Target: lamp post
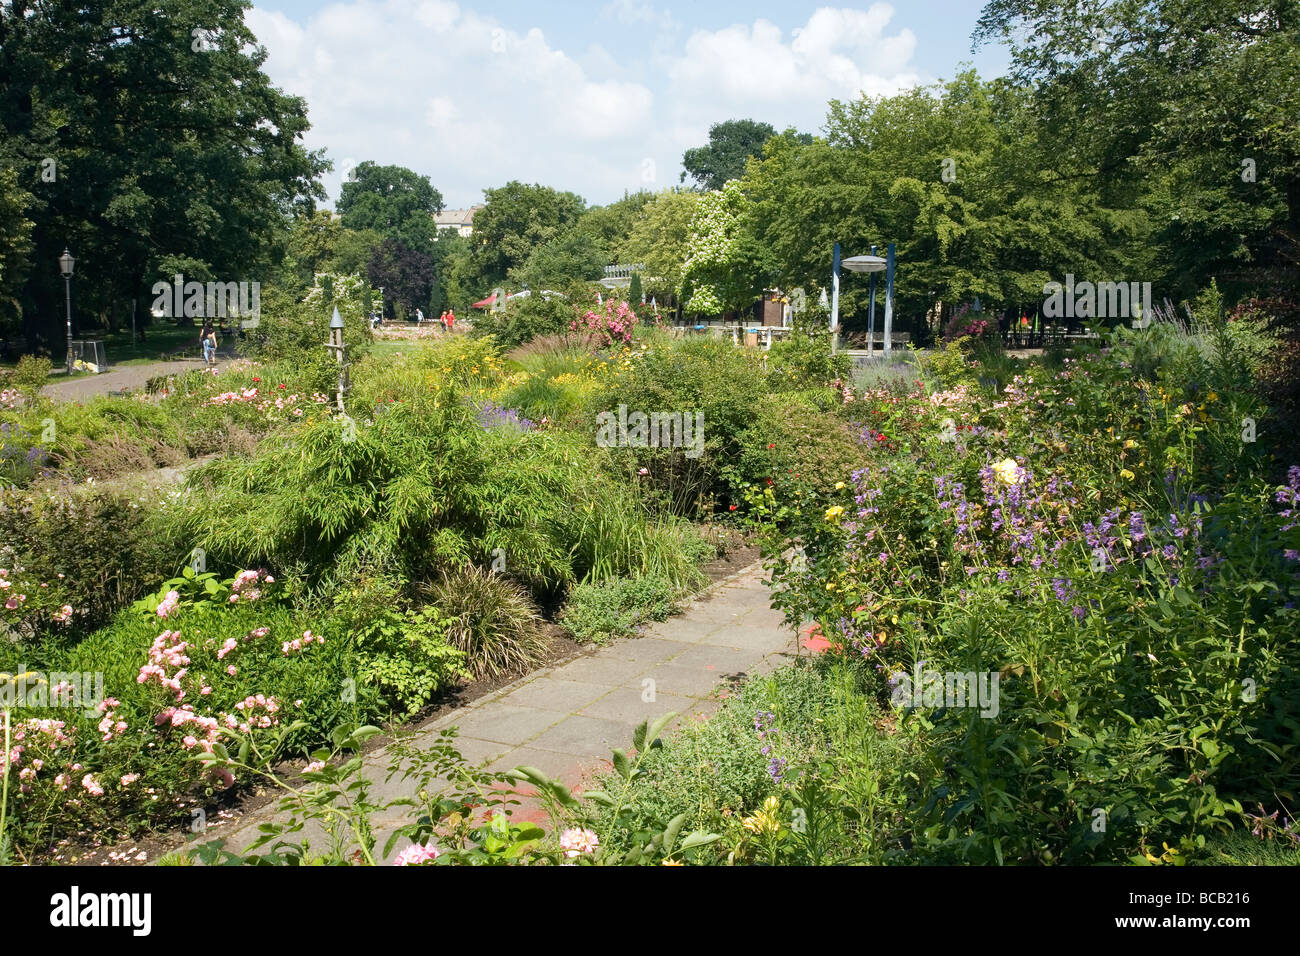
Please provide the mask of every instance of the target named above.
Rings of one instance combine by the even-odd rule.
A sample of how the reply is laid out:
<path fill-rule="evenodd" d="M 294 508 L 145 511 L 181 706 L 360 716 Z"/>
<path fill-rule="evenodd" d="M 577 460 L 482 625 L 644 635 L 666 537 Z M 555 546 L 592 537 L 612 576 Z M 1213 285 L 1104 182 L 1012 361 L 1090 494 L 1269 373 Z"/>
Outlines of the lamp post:
<path fill-rule="evenodd" d="M 890 246 L 890 256 L 888 260 L 875 255 L 856 256 L 840 260 L 840 244 L 835 242 L 833 258 L 832 299 L 830 326 L 833 337 L 832 342 L 833 351 L 837 348 L 839 319 L 838 313 L 839 293 L 839 272 L 841 265 L 849 271 L 863 273 L 876 273 L 892 266 L 893 245 Z M 886 308 L 886 329 L 888 330 L 892 313 L 887 295 Z M 890 281 L 887 285 L 888 290 L 892 294 L 892 268 L 888 268 Z M 888 351 L 888 331 L 886 331 L 886 348 Z"/>
<path fill-rule="evenodd" d="M 876 273 L 872 272 L 870 276 L 869 291 L 869 324 L 868 347 L 868 357 L 872 358 L 874 347 L 877 280 Z M 877 245 L 871 245 L 870 254 L 874 257 L 877 253 Z"/>
<path fill-rule="evenodd" d="M 73 370 L 72 332 L 70 294 L 70 282 L 74 271 L 75 259 L 65 246 L 65 252 L 58 259 L 62 276 L 65 280 L 66 322 L 66 371 L 70 376 Z"/>

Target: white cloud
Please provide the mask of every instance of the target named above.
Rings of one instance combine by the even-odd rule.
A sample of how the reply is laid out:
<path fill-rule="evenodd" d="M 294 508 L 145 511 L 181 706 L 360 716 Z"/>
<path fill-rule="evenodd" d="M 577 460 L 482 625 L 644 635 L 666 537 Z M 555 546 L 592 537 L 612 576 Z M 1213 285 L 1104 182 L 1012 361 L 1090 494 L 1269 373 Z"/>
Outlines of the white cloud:
<path fill-rule="evenodd" d="M 908 30 L 886 33 L 893 8 L 879 3 L 866 10 L 821 8 L 788 36 L 767 20 L 684 36 L 681 23 L 644 0 L 616 0 L 601 11 L 601 18 L 646 32 L 642 52 L 631 54 L 594 44 L 572 57 L 532 23 L 508 23 L 446 0 L 340 0 L 301 23 L 255 7 L 246 15 L 249 25 L 270 55 L 264 68 L 279 87 L 307 99 L 312 128 L 307 137 L 308 148 L 328 147 L 330 158 L 404 165 L 429 176 L 451 207 L 480 202 L 483 189 L 517 179 L 573 190 L 594 202 L 609 202 L 627 190 L 674 185 L 683 149 L 703 143 L 710 123 L 743 116 L 812 131 L 823 123 L 827 98 L 894 92 L 917 82 L 908 65 L 917 41 Z M 327 192 L 337 197 L 341 170 L 326 178 Z"/>
<path fill-rule="evenodd" d="M 894 9 L 879 2 L 867 10 L 820 8 L 787 40 L 778 26 L 761 18 L 751 26 L 737 25 L 714 31 L 696 31 L 687 39 L 685 54 L 670 67 L 671 99 L 682 121 L 715 122 L 719 108 L 737 118 L 752 110 L 753 118 L 766 120 L 779 128 L 789 124 L 806 130 L 821 126 L 827 100 L 853 98 L 861 94 L 887 95 L 917 84 L 919 77 L 907 68 L 916 47 L 916 37 L 906 28 L 891 37 L 884 33 Z M 705 103 L 690 93 L 699 90 L 711 91 Z"/>

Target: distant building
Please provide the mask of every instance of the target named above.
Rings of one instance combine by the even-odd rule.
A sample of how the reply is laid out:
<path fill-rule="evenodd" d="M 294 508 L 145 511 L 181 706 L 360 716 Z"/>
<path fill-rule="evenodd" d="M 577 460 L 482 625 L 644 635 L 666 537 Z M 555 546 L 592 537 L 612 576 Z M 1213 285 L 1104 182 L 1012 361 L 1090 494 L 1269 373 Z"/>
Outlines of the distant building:
<path fill-rule="evenodd" d="M 473 231 L 473 219 L 477 211 L 482 209 L 482 204 L 465 209 L 449 209 L 435 215 L 435 225 L 438 233 L 454 231 L 462 237 L 469 237 Z"/>

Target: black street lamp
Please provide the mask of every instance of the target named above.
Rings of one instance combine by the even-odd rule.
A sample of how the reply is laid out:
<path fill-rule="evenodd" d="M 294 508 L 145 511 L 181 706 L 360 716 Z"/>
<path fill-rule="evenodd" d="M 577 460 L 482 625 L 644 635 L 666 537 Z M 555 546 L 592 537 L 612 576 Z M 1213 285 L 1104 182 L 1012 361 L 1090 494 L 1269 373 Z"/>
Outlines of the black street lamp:
<path fill-rule="evenodd" d="M 65 246 L 65 252 L 59 258 L 60 269 L 65 281 L 65 297 L 67 310 L 66 317 L 67 350 L 66 357 L 66 372 L 71 375 L 73 368 L 72 331 L 70 295 L 70 283 L 74 270 L 75 260 Z"/>

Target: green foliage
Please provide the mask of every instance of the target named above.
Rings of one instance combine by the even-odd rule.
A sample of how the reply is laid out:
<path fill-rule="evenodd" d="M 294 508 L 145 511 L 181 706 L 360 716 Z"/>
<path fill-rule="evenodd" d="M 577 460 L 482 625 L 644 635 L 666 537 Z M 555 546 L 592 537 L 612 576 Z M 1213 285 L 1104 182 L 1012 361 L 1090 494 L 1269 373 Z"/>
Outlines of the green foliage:
<path fill-rule="evenodd" d="M 1227 390 L 1233 360 L 1174 327 L 1118 333 L 1109 350 L 1076 352 L 1063 367 L 1028 365 L 991 406 L 961 379 L 928 398 L 911 394 L 901 408 L 889 394 L 868 394 L 862 412 L 875 438 L 830 509 L 824 500 L 789 506 L 771 542 L 778 598 L 792 624 L 815 618 L 835 652 L 862 663 L 867 688 L 892 671 L 985 673 L 1000 677 L 998 713 L 934 702 L 901 711 L 900 730 L 920 756 L 916 778 L 896 784 L 908 793 L 906 860 L 949 863 L 1164 862 L 1202 856 L 1208 839 L 1236 824 L 1247 801 L 1267 801 L 1300 779 L 1293 647 L 1295 525 L 1284 521 L 1300 472 L 1283 488 L 1268 484 L 1266 455 L 1242 436 L 1242 419 L 1267 419 L 1255 396 Z"/>
<path fill-rule="evenodd" d="M 758 356 L 718 339 L 687 339 L 668 349 L 652 349 L 632 365 L 628 373 L 605 389 L 596 406 L 610 411 L 626 404 L 628 411 L 669 412 L 703 416 L 703 443 L 699 457 L 686 457 L 687 448 L 618 448 L 611 457 L 625 461 L 630 475 L 643 467 L 648 470 L 642 481 L 653 487 L 675 513 L 688 514 L 707 509 L 711 497 L 724 495 L 723 467 L 741 453 L 741 433 L 752 424 L 755 409 L 761 404 L 767 391 Z"/>
<path fill-rule="evenodd" d="M 541 336 L 561 335 L 568 333 L 576 314 L 572 298 L 562 293 L 548 296 L 541 294 L 536 287 L 528 297 L 511 300 L 501 310 L 490 310 L 475 319 L 472 334 L 476 337 L 491 336 L 501 349 L 511 349 Z"/>
<path fill-rule="evenodd" d="M 650 752 L 623 793 L 619 812 L 604 811 L 592 821 L 605 847 L 616 852 L 639 842 L 638 831 L 654 821 L 684 816 L 682 826 L 719 833 L 722 837 L 695 857 L 700 862 L 817 864 L 883 861 L 898 845 L 893 823 L 902 809 L 902 793 L 888 788 L 906 769 L 910 751 L 909 740 L 882 735 L 874 725 L 880 714 L 850 668 L 826 660 L 811 666 L 792 666 L 745 682 L 708 721 L 685 725 L 665 746 Z M 783 768 L 781 784 L 771 775 L 774 764 Z"/>
<path fill-rule="evenodd" d="M 643 280 L 646 291 L 658 294 L 675 294 L 681 286 L 691 233 L 691 226 L 701 196 L 698 192 L 664 190 L 643 206 L 632 223 L 627 238 L 614 256 L 619 262 L 644 264 L 646 274 Z"/>
<path fill-rule="evenodd" d="M 28 404 L 35 404 L 39 399 L 42 390 L 47 381 L 53 364 L 49 358 L 23 355 L 19 360 L 11 378 L 13 385 L 22 393 Z"/>
<path fill-rule="evenodd" d="M 428 177 L 401 166 L 381 166 L 370 160 L 356 166 L 347 180 L 343 182 L 336 208 L 343 227 L 357 231 L 370 230 L 427 254 L 435 241 L 433 215 L 443 210 L 443 199 L 439 191 L 432 186 Z"/>
<path fill-rule="evenodd" d="M 681 288 L 684 310 L 694 314 L 712 315 L 747 308 L 756 300 L 771 277 L 773 266 L 767 247 L 756 238 L 752 219 L 753 205 L 745 194 L 739 181 L 731 181 L 718 190 L 702 195 L 692 217 Z"/>
<path fill-rule="evenodd" d="M 323 157 L 304 148 L 301 139 L 308 127 L 305 101 L 276 89 L 262 69 L 266 54 L 244 20 L 245 5 L 235 0 L 148 6 L 109 0 L 92 16 L 66 8 L 7 4 L 0 12 L 0 75 L 6 77 L 0 111 L 0 168 L 24 170 L 34 187 L 24 217 L 32 223 L 30 261 L 53 264 L 69 240 L 78 260 L 74 290 L 79 315 L 90 317 L 118 309 L 159 278 L 181 273 L 194 280 L 249 281 L 263 278 L 283 234 L 285 211 L 325 197 L 317 178 L 326 167 Z M 45 267 L 31 271 L 19 297 L 46 341 L 63 340 L 62 288 L 58 274 Z M 168 116 L 176 133 L 141 139 L 138 118 Z M 42 182 L 46 157 L 57 159 L 54 178 Z M 149 37 L 152 42 L 126 42 L 127 37 Z"/>
<path fill-rule="evenodd" d="M 766 123 L 745 119 L 712 124 L 709 131 L 709 143 L 705 146 L 688 149 L 683 155 L 681 181 L 685 182 L 689 174 L 697 186 L 706 190 L 720 190 L 730 180 L 739 179 L 744 175 L 747 161 L 762 154 L 763 144 L 775 134 L 775 129 Z"/>
<path fill-rule="evenodd" d="M 936 389 L 948 389 L 964 383 L 970 383 L 972 379 L 969 359 L 964 348 L 966 341 L 963 337 L 947 342 L 941 349 L 928 353 L 923 357 L 918 353 L 918 360 L 924 374 Z"/>
<path fill-rule="evenodd" d="M 1011 46 L 1013 82 L 1032 93 L 1031 112 L 1039 121 L 1041 148 L 1058 170 L 1064 164 L 1092 170 L 1089 178 L 1098 194 L 1123 196 L 1150 216 L 1154 271 L 1172 299 L 1191 296 L 1211 274 L 1233 274 L 1233 287 L 1296 288 L 1295 239 L 1278 240 L 1279 233 L 1294 236 L 1299 213 L 1293 198 L 1300 175 L 1300 93 L 1294 80 L 1300 69 L 1299 14 L 1294 5 L 1259 0 L 1156 2 L 1108 5 L 1082 13 L 1026 0 L 1000 0 L 986 5 L 975 35 L 977 41 L 1004 40 Z M 1204 90 L 1215 89 L 1215 109 L 1208 108 Z"/>
<path fill-rule="evenodd" d="M 580 584 L 571 591 L 560 621 L 579 642 L 604 642 L 611 638 L 633 634 L 637 625 L 650 621 L 663 621 L 676 610 L 677 589 L 666 579 L 655 577 L 628 578 L 619 577 L 597 582 Z"/>
<path fill-rule="evenodd" d="M 18 297 L 28 273 L 32 245 L 31 231 L 34 223 L 24 215 L 31 202 L 31 196 L 20 188 L 16 171 L 12 168 L 0 168 L 0 330 L 7 335 L 17 326 L 21 311 Z"/>
<path fill-rule="evenodd" d="M 773 343 L 767 355 L 768 373 L 774 388 L 799 388 L 824 385 L 834 380 L 847 378 L 850 370 L 850 359 L 844 352 L 832 352 L 829 333 L 818 335 L 797 331 Z"/>
<path fill-rule="evenodd" d="M 169 552 L 168 541 L 161 529 L 162 522 L 156 513 L 162 497 L 154 493 L 135 495 L 83 487 L 57 493 L 8 490 L 0 493 L 0 567 L 21 567 L 35 578 L 52 586 L 75 611 L 69 623 L 73 634 L 82 634 L 104 625 L 118 611 L 175 569 L 184 555 Z"/>
<path fill-rule="evenodd" d="M 332 626 L 352 636 L 359 656 L 358 682 L 378 688 L 385 705 L 398 715 L 408 716 L 418 712 L 439 690 L 470 674 L 464 669 L 465 653 L 451 646 L 449 636 L 455 622 L 439 607 L 430 604 L 419 608 L 404 607 L 397 588 L 384 579 L 362 576 L 354 587 L 334 595 Z"/>
<path fill-rule="evenodd" d="M 544 658 L 548 644 L 539 629 L 540 616 L 525 590 L 502 576 L 473 566 L 449 569 L 425 588 L 425 594 L 448 620 L 447 641 L 464 655 L 466 668 L 475 677 L 497 678 L 505 675 L 525 672 Z"/>
<path fill-rule="evenodd" d="M 522 266 L 536 248 L 559 236 L 579 220 L 585 205 L 580 196 L 538 185 L 528 185 L 513 181 L 502 187 L 485 190 L 485 205 L 475 214 L 474 231 L 475 244 L 473 256 L 477 282 L 484 291 L 493 284 L 504 280 L 512 269 Z"/>

